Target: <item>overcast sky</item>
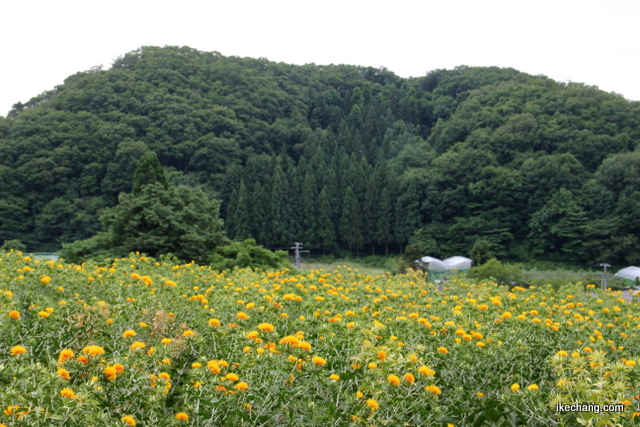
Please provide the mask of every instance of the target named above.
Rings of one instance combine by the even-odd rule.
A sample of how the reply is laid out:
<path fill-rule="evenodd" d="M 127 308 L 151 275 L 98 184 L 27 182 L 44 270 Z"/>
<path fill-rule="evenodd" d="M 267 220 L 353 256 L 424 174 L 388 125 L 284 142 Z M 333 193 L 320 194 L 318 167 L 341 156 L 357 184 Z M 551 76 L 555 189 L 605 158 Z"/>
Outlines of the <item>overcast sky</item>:
<path fill-rule="evenodd" d="M 397 0 L 384 2 L 339 0 L 310 1 L 296 0 L 245 1 L 241 0 L 176 1 L 118 0 L 95 2 L 75 0 L 15 1 L 1 0 L 2 65 L 0 69 L 0 115 L 5 115 L 17 101 L 23 102 L 62 83 L 70 75 L 101 64 L 108 69 L 115 58 L 141 46 L 185 45 L 204 51 L 217 51 L 226 56 L 264 57 L 273 61 L 298 64 L 313 63 L 320 64 L 341 63 L 378 67 L 383 66 L 403 77 L 424 75 L 431 70 L 462 65 L 511 67 L 534 75 L 541 74 L 559 81 L 581 82 L 609 92 L 616 92 L 631 100 L 640 100 L 640 0 L 542 0 L 534 1 L 498 0 Z"/>

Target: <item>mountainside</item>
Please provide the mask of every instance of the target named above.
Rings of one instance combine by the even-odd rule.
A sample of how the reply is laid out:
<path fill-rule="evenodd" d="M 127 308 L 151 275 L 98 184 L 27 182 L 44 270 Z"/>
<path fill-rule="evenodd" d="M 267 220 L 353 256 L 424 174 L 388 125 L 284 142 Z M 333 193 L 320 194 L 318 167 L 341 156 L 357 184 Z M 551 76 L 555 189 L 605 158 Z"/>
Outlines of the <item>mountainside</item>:
<path fill-rule="evenodd" d="M 119 192 L 130 192 L 137 160 L 146 152 L 154 151 L 176 185 L 201 186 L 212 197 L 220 198 L 228 236 L 237 239 L 252 237 L 267 247 L 289 246 L 297 240 L 310 247 L 372 252 L 399 251 L 410 241 L 435 256 L 467 254 L 476 241 L 487 240 L 497 255 L 518 259 L 537 257 L 580 262 L 640 263 L 640 152 L 635 151 L 640 138 L 640 104 L 581 84 L 563 84 L 541 76 L 531 76 L 512 69 L 459 67 L 453 70 L 436 70 L 420 78 L 402 79 L 388 70 L 344 65 L 300 66 L 201 52 L 185 47 L 144 47 L 117 59 L 109 70 L 95 70 L 74 74 L 58 87 L 14 108 L 7 118 L 0 118 L 0 231 L 4 240 L 21 239 L 30 250 L 55 250 L 64 242 L 90 237 L 101 228 L 97 219 L 100 210 L 116 204 Z"/>

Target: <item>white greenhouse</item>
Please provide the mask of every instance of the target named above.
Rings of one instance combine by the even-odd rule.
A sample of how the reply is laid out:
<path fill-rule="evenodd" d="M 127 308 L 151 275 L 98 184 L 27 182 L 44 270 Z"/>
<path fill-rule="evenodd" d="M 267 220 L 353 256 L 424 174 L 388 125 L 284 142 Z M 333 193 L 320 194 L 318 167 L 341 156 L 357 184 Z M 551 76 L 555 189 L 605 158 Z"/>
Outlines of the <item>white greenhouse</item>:
<path fill-rule="evenodd" d="M 432 257 L 426 256 L 422 258 L 417 262 L 425 266 L 428 270 L 439 271 L 446 271 L 451 270 L 447 263 L 443 261 Z"/>
<path fill-rule="evenodd" d="M 417 264 L 424 268 L 429 270 L 431 280 L 440 280 L 447 276 L 451 270 L 461 271 L 465 271 L 471 268 L 472 264 L 472 260 L 466 257 L 458 256 L 451 257 L 444 260 L 440 260 L 436 258 L 428 256 L 426 256 L 416 261 Z"/>
<path fill-rule="evenodd" d="M 613 276 L 618 277 L 635 283 L 636 279 L 640 277 L 640 267 L 631 266 L 620 270 Z"/>
<path fill-rule="evenodd" d="M 455 269 L 459 271 L 462 270 L 467 270 L 471 268 L 472 264 L 472 260 L 468 258 L 460 256 L 453 256 L 442 261 L 447 264 L 450 269 Z"/>

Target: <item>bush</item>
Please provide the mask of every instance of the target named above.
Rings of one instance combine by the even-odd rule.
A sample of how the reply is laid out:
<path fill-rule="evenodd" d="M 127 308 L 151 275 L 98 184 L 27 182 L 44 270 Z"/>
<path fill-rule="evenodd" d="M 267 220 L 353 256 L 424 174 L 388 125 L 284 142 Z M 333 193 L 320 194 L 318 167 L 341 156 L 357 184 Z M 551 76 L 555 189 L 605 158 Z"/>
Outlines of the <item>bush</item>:
<path fill-rule="evenodd" d="M 442 255 L 438 244 L 436 240 L 432 238 L 430 234 L 424 228 L 420 228 L 413 233 L 409 240 L 409 244 L 418 248 L 422 256 L 427 255 L 435 257 L 438 257 Z"/>
<path fill-rule="evenodd" d="M 215 269 L 220 271 L 225 270 L 231 270 L 234 268 L 271 268 L 275 269 L 284 268 L 289 266 L 288 255 L 286 251 L 279 251 L 273 252 L 264 248 L 256 243 L 255 239 L 248 239 L 242 242 L 233 242 L 229 245 L 216 248 L 210 258 L 210 265 Z"/>
<path fill-rule="evenodd" d="M 401 275 L 407 272 L 409 268 L 414 269 L 419 269 L 419 267 L 415 261 L 422 257 L 422 251 L 419 245 L 413 244 L 408 244 L 405 249 L 404 254 L 398 259 L 397 266 L 398 271 Z"/>
<path fill-rule="evenodd" d="M 376 268 L 382 268 L 386 270 L 391 270 L 395 269 L 397 262 L 395 257 L 376 256 L 371 256 L 363 257 L 358 262 L 364 266 Z"/>
<path fill-rule="evenodd" d="M 473 267 L 469 270 L 468 276 L 471 278 L 484 280 L 493 279 L 498 283 L 504 285 L 510 285 L 522 281 L 524 277 L 524 272 L 522 264 L 504 264 L 494 258 L 487 261 L 484 265 Z"/>
<path fill-rule="evenodd" d="M 79 262 L 88 258 L 99 259 L 106 257 L 123 257 L 132 252 L 141 252 L 153 257 L 168 253 L 172 253 L 180 259 L 187 262 L 193 260 L 200 263 L 206 262 L 208 254 L 216 247 L 227 242 L 222 229 L 222 221 L 218 218 L 219 203 L 210 199 L 200 190 L 187 187 L 169 187 L 165 189 L 161 182 L 146 185 L 136 194 L 119 194 L 119 205 L 104 211 L 100 218 L 105 230 L 89 239 L 64 245 L 59 255 L 71 262 Z"/>
<path fill-rule="evenodd" d="M 118 257 L 118 253 L 110 249 L 108 233 L 101 232 L 96 235 L 88 239 L 63 244 L 62 248 L 59 252 L 59 256 L 69 263 L 80 263 L 89 259 L 96 260 L 101 260 L 107 258 L 114 258 Z"/>
<path fill-rule="evenodd" d="M 479 239 L 475 241 L 475 242 L 470 252 L 470 256 L 475 266 L 479 266 L 484 264 L 491 259 L 494 258 L 494 254 L 491 250 L 491 243 L 488 241 L 483 239 Z"/>
<path fill-rule="evenodd" d="M 26 246 L 18 239 L 14 240 L 5 240 L 3 245 L 0 247 L 0 251 L 4 251 L 7 252 L 11 250 L 24 252 L 26 250 Z"/>

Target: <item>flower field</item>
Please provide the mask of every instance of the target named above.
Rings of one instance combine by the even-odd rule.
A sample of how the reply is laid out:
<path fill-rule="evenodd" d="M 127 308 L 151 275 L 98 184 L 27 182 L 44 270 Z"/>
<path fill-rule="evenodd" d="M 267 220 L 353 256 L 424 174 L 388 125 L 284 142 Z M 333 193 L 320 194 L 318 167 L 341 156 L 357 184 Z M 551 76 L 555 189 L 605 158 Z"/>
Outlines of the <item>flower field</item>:
<path fill-rule="evenodd" d="M 476 426 L 633 425 L 637 423 L 640 350 L 640 313 L 636 302 L 628 302 L 619 294 L 575 287 L 510 290 L 491 283 L 453 282 L 440 291 L 418 274 L 367 276 L 347 268 L 299 273 L 243 270 L 219 272 L 193 264 L 174 265 L 139 256 L 121 259 L 108 266 L 65 264 L 61 261 L 37 261 L 13 251 L 0 258 L 0 425 L 13 426 Z M 556 404 L 623 404 L 623 412 L 556 412 Z"/>

